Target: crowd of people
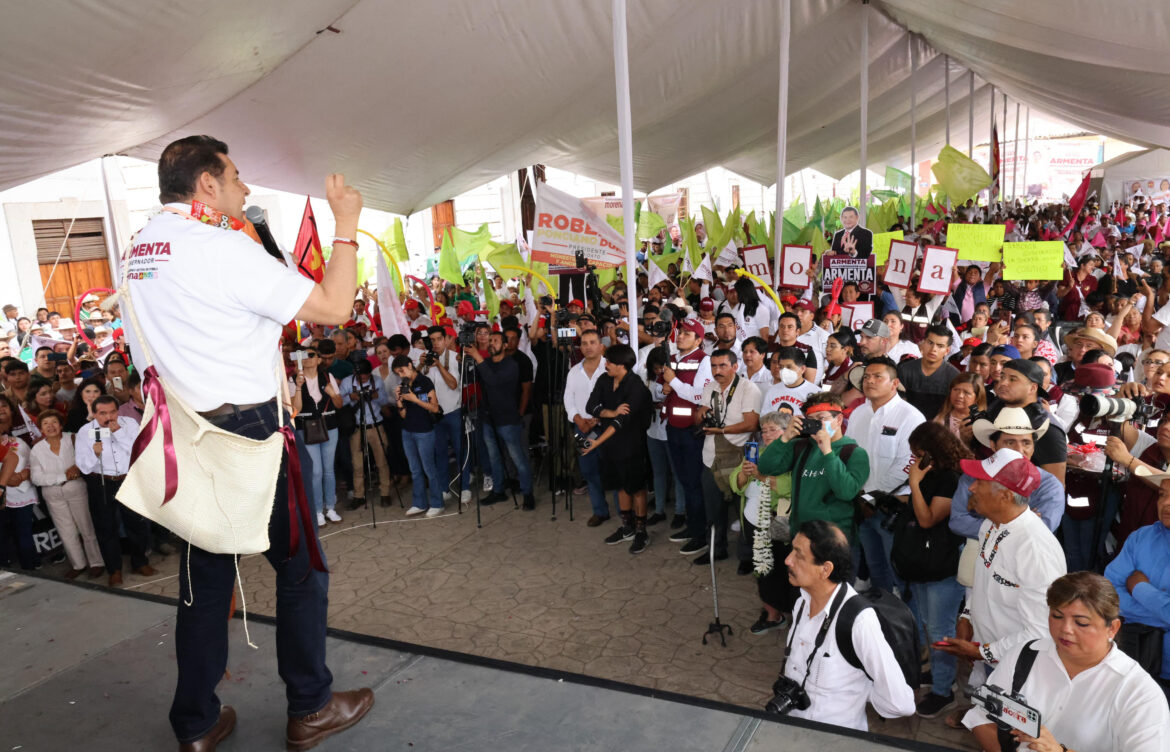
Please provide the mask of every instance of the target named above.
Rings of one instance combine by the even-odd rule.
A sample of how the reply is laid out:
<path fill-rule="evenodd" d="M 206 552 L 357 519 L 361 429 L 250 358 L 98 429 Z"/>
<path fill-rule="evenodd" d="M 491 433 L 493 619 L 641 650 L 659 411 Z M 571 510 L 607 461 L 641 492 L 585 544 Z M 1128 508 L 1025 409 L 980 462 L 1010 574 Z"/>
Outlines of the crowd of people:
<path fill-rule="evenodd" d="M 657 256 L 683 249 L 674 227 L 643 243 L 636 280 L 638 319 L 630 324 L 626 283 L 599 284 L 591 272 L 562 277 L 559 303 L 533 279 L 491 278 L 498 315 L 476 277 L 410 289 L 402 307 L 410 330 L 382 336 L 389 320 L 363 284 L 346 325 L 286 327 L 283 350 L 308 494 L 319 526 L 342 523 L 342 513 L 372 502 L 387 506 L 409 485 L 409 515 L 440 516 L 449 504 L 515 502 L 523 511 L 537 508 L 535 457 L 552 493 L 588 497 L 599 544 L 627 544 L 631 555 L 668 542 L 697 565 L 735 557 L 739 575 L 756 577 L 761 610 L 750 634 L 789 630 L 783 672 L 809 701 L 796 715 L 864 730 L 867 701 L 883 716 L 942 717 L 971 729 L 984 750 L 1019 741 L 1033 749 L 1167 750 L 1170 682 L 1170 276 L 1163 273 L 1168 210 L 1137 199 L 1109 207 L 1017 202 L 957 207 L 950 221 L 1007 225 L 1009 240 L 1065 239 L 1073 261 L 1056 280 L 1005 280 L 1001 263 L 958 263 L 946 295 L 884 285 L 881 265 L 869 295 L 851 280 L 835 298 L 813 268 L 809 286 L 777 289 L 780 305 L 712 247 L 708 274 L 674 262 L 654 271 Z M 5 307 L 0 428 L 5 503 L 0 525 L 0 564 L 39 567 L 31 532 L 36 505 L 42 501 L 63 542 L 72 578 L 84 572 L 120 583 L 124 545 L 134 571 L 150 574 L 147 552 L 169 548 L 169 534 L 114 501 L 143 408 L 140 376 L 125 352 L 117 317 L 84 300 L 84 321 L 95 346 L 79 341 L 72 322 L 42 308 L 34 323 Z M 872 587 L 900 597 L 917 623 L 924 692 L 917 700 L 870 610 L 861 610 L 847 632 L 829 630 L 840 608 Z M 981 706 L 966 710 L 961 688 L 986 682 L 1021 692 L 1043 720 L 1035 737 L 997 728 Z M 864 258 L 872 252 L 872 234 L 847 207 L 826 254 Z M 947 218 L 893 226 L 922 249 L 946 245 Z M 869 300 L 874 317 L 850 322 L 841 304 Z M 848 634 L 856 665 L 840 657 Z"/>

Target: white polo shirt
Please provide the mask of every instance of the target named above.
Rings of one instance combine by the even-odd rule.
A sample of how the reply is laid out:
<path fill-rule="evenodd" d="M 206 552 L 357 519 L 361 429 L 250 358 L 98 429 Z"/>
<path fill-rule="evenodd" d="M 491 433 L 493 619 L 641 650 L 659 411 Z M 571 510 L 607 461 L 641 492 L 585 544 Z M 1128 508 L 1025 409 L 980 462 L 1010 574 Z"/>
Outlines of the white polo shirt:
<path fill-rule="evenodd" d="M 207 411 L 226 403 L 247 404 L 270 401 L 279 392 L 278 369 L 281 365 L 278 342 L 282 326 L 292 320 L 307 299 L 315 283 L 267 254 L 262 246 L 241 232 L 221 229 L 165 211 L 151 219 L 136 238 L 125 260 L 132 302 L 155 365 L 167 385 L 194 410 Z M 126 337 L 136 364 L 145 369 L 147 362 L 124 305 Z M 171 204 L 175 208 L 188 213 L 189 204 Z"/>

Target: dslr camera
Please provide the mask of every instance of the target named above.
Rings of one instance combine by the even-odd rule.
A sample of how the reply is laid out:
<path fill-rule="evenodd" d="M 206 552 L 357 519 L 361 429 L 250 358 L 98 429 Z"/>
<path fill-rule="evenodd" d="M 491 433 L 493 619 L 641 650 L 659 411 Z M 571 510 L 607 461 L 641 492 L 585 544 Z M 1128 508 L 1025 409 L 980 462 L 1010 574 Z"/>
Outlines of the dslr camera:
<path fill-rule="evenodd" d="M 773 696 L 765 705 L 765 712 L 776 715 L 787 715 L 792 709 L 804 711 L 810 707 L 811 701 L 807 693 L 800 683 L 786 676 L 781 674 L 772 686 Z"/>
<path fill-rule="evenodd" d="M 650 336 L 656 338 L 662 338 L 666 337 L 670 334 L 672 326 L 669 320 L 658 319 L 658 320 L 644 324 L 645 332 Z"/>
<path fill-rule="evenodd" d="M 597 439 L 598 435 L 595 431 L 587 435 L 584 435 L 578 432 L 574 432 L 574 443 L 579 454 L 584 453 L 586 449 L 588 449 L 589 442 Z"/>
<path fill-rule="evenodd" d="M 803 418 L 801 428 L 798 435 L 804 437 L 811 437 L 820 432 L 823 427 L 823 421 L 819 419 Z"/>
<path fill-rule="evenodd" d="M 1087 395 L 1081 399 L 1080 406 L 1081 414 L 1090 418 L 1103 418 L 1116 423 L 1131 422 L 1142 427 L 1147 427 L 1152 423 L 1155 416 L 1155 408 L 1151 400 L 1140 398 L 1136 400 L 1124 398 L 1093 395 Z"/>

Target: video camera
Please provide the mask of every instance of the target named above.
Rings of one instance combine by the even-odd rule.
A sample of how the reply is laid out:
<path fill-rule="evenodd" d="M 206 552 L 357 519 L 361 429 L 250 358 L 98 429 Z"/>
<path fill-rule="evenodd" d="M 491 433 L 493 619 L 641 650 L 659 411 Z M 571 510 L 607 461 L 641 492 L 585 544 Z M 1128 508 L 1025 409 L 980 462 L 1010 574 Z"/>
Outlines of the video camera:
<path fill-rule="evenodd" d="M 465 322 L 460 325 L 457 341 L 460 348 L 475 347 L 475 332 L 476 328 L 474 322 Z"/>
<path fill-rule="evenodd" d="M 1103 418 L 1116 423 L 1131 422 L 1142 427 L 1148 427 L 1154 420 L 1156 411 L 1152 401 L 1147 399 L 1132 400 L 1127 398 L 1092 395 L 1087 395 L 1081 399 L 1080 408 L 1082 415 L 1088 418 Z"/>
<path fill-rule="evenodd" d="M 772 686 L 773 696 L 765 705 L 765 712 L 777 715 L 785 715 L 794 709 L 803 711 L 811 707 L 811 701 L 807 693 L 800 683 L 786 676 L 781 674 Z"/>
<path fill-rule="evenodd" d="M 974 704 L 986 711 L 988 718 L 1003 730 L 1016 729 L 1035 738 L 1039 738 L 1041 722 L 1039 711 L 1026 704 L 1025 698 L 1019 694 L 1009 694 L 999 687 L 992 685 L 983 685 L 970 691 L 968 696 Z"/>

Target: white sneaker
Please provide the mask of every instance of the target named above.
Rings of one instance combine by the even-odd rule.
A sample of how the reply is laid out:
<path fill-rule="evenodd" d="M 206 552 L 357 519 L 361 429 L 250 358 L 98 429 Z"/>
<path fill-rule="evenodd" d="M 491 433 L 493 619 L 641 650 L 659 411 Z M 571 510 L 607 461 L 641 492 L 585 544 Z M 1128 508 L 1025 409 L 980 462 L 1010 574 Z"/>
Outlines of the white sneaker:
<path fill-rule="evenodd" d="M 741 528 L 740 524 L 738 520 L 733 520 L 730 525 L 730 531 L 736 533 L 740 532 Z"/>
<path fill-rule="evenodd" d="M 482 489 L 485 494 L 492 492 L 493 488 L 493 481 L 490 476 L 486 476 L 483 478 Z"/>
<path fill-rule="evenodd" d="M 425 509 L 412 506 L 405 512 L 405 515 L 409 517 L 418 515 L 428 511 Z"/>
<path fill-rule="evenodd" d="M 470 490 L 463 490 L 460 495 L 460 500 L 461 504 L 469 504 L 472 500 L 472 496 Z"/>
<path fill-rule="evenodd" d="M 331 508 L 325 511 L 325 516 L 328 521 L 337 523 L 338 522 L 342 522 L 342 517 L 336 512 L 334 508 Z"/>
<path fill-rule="evenodd" d="M 443 507 L 437 508 L 431 508 L 427 510 L 426 515 L 427 518 L 433 518 L 442 515 L 445 511 Z"/>
<path fill-rule="evenodd" d="M 323 527 L 327 525 L 326 519 L 323 513 L 317 513 L 317 522 L 319 527 Z"/>

